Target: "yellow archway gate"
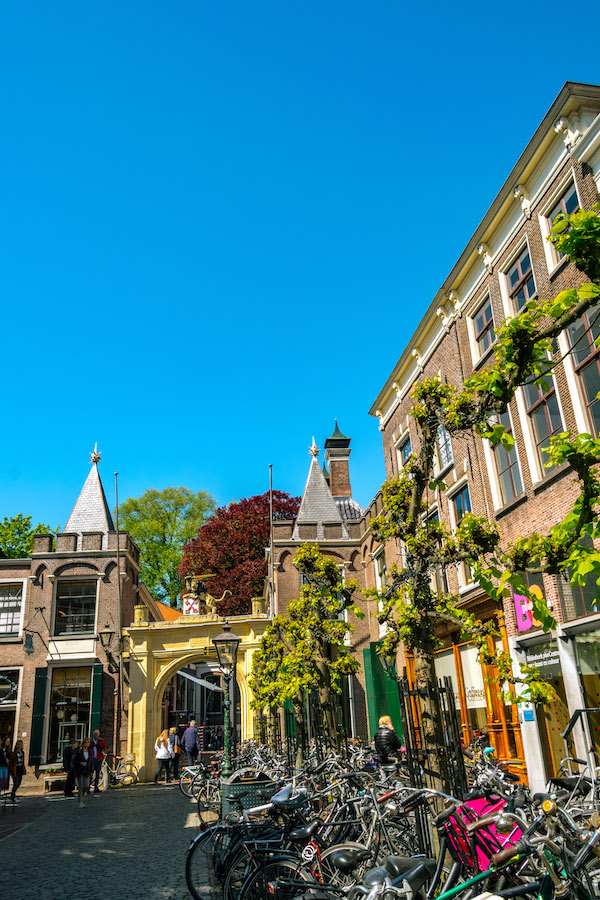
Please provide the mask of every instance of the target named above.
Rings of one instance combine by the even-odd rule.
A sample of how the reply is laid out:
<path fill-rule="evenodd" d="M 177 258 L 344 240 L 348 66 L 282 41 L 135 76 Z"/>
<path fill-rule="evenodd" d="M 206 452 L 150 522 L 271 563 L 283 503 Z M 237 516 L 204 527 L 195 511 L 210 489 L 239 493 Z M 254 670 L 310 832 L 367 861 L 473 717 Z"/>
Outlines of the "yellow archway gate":
<path fill-rule="evenodd" d="M 216 654 L 212 639 L 222 631 L 224 620 L 216 615 L 184 615 L 173 621 L 145 622 L 147 614 L 145 607 L 136 607 L 136 621 L 124 632 L 128 639 L 128 652 L 125 656 L 129 669 L 129 689 L 127 751 L 134 754 L 142 780 L 151 780 L 155 763 L 154 743 L 162 728 L 161 712 L 165 687 L 178 670 L 192 663 L 204 662 L 216 665 Z M 240 698 L 242 739 L 253 737 L 253 717 L 250 706 L 251 697 L 247 679 L 251 669 L 253 653 L 257 648 L 268 622 L 266 614 L 229 617 L 232 631 L 240 637 L 236 674 Z"/>

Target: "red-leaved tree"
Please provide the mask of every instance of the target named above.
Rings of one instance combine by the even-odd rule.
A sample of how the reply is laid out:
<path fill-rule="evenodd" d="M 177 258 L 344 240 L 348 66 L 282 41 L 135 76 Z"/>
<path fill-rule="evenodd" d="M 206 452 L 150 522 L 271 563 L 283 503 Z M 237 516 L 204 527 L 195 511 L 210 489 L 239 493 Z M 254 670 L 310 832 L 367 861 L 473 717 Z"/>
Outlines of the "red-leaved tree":
<path fill-rule="evenodd" d="M 265 550 L 269 543 L 269 492 L 243 499 L 216 510 L 211 519 L 201 527 L 196 538 L 185 545 L 179 572 L 182 578 L 189 574 L 211 574 L 217 576 L 206 581 L 206 586 L 211 595 L 219 598 L 226 589 L 232 592 L 218 607 L 219 616 L 240 615 L 251 612 L 251 598 L 263 595 L 264 580 L 267 573 Z M 297 515 L 301 499 L 280 491 L 273 491 L 273 517 L 275 521 L 290 520 Z"/>

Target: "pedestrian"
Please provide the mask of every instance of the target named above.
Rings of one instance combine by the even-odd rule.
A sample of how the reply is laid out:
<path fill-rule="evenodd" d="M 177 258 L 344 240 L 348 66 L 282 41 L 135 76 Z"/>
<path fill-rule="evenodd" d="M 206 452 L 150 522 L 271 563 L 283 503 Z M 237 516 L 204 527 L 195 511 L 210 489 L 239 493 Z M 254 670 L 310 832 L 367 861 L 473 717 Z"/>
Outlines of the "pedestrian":
<path fill-rule="evenodd" d="M 19 739 L 16 743 L 14 749 L 9 757 L 8 768 L 13 781 L 11 796 L 11 800 L 14 805 L 20 802 L 15 795 L 17 790 L 21 783 L 23 777 L 26 773 L 24 750 L 23 741 Z"/>
<path fill-rule="evenodd" d="M 379 728 L 374 737 L 375 748 L 381 765 L 393 765 L 396 760 L 389 757 L 393 756 L 401 756 L 402 743 L 396 734 L 390 716 L 385 715 L 379 718 Z"/>
<path fill-rule="evenodd" d="M 0 793 L 8 790 L 8 759 L 7 754 L 4 748 L 4 740 L 0 745 Z"/>
<path fill-rule="evenodd" d="M 104 741 L 100 736 L 100 732 L 97 728 L 93 734 L 92 745 L 93 761 L 92 780 L 91 778 L 90 789 L 93 783 L 94 789 L 94 793 L 99 793 L 99 779 L 103 761 L 104 761 L 104 754 L 106 750 L 106 745 Z"/>
<path fill-rule="evenodd" d="M 92 773 L 93 755 L 91 748 L 91 738 L 85 737 L 79 749 L 74 752 L 74 768 L 78 789 L 79 809 L 85 806 L 83 800 L 84 795 L 88 793 L 91 773 Z"/>
<path fill-rule="evenodd" d="M 65 798 L 72 799 L 74 798 L 75 775 L 74 758 L 76 747 L 76 743 L 74 739 L 70 739 L 63 752 L 63 768 L 67 775 L 64 791 Z"/>
<path fill-rule="evenodd" d="M 179 778 L 178 768 L 179 766 L 179 757 L 181 754 L 181 742 L 176 727 L 171 727 L 169 731 L 168 744 L 171 755 L 173 771 L 173 778 L 176 782 Z"/>
<path fill-rule="evenodd" d="M 165 769 L 165 783 L 170 783 L 169 775 L 171 756 L 168 740 L 169 736 L 169 732 L 166 728 L 159 736 L 155 743 L 155 753 L 158 764 L 157 770 L 154 779 L 154 783 L 157 784 L 161 771 Z"/>
<path fill-rule="evenodd" d="M 198 753 L 201 747 L 201 739 L 199 731 L 196 725 L 196 720 L 191 720 L 182 737 L 182 746 L 189 758 L 191 765 L 195 764 Z"/>
<path fill-rule="evenodd" d="M 216 730 L 216 734 L 217 750 L 219 751 L 223 749 L 224 743 L 224 733 L 223 729 L 221 725 L 219 725 Z"/>
<path fill-rule="evenodd" d="M 11 740 L 9 735 L 6 735 L 2 741 L 1 747 L 4 752 L 6 760 L 6 764 L 7 768 L 11 752 Z M 10 772 L 8 769 L 8 773 L 5 790 L 8 792 L 9 788 L 10 778 Z"/>

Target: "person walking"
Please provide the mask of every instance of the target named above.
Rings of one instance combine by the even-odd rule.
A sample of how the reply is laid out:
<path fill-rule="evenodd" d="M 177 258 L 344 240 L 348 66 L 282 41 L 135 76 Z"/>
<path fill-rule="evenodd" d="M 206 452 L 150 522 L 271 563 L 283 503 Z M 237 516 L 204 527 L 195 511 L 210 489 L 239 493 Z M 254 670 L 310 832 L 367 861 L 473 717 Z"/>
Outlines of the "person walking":
<path fill-rule="evenodd" d="M 222 750 L 224 745 L 224 733 L 223 729 L 221 725 L 218 725 L 216 731 L 216 741 L 217 745 L 216 747 L 217 751 Z"/>
<path fill-rule="evenodd" d="M 179 766 L 179 758 L 181 754 L 181 742 L 176 727 L 171 727 L 169 731 L 168 744 L 171 755 L 173 771 L 173 778 L 176 782 L 179 778 L 178 768 Z"/>
<path fill-rule="evenodd" d="M 94 793 L 100 793 L 99 783 L 99 779 L 103 761 L 105 757 L 106 745 L 104 741 L 100 736 L 100 732 L 97 728 L 93 734 L 92 744 L 93 762 L 92 777 L 90 785 L 94 787 Z"/>
<path fill-rule="evenodd" d="M 4 746 L 5 742 L 3 740 L 0 746 L 0 794 L 8 790 L 8 781 L 9 777 L 8 772 L 8 758 Z"/>
<path fill-rule="evenodd" d="M 169 732 L 166 728 L 159 736 L 155 743 L 155 752 L 158 765 L 154 779 L 154 783 L 157 784 L 160 775 L 163 769 L 165 770 L 165 783 L 170 783 L 169 775 L 171 756 L 168 740 L 169 736 Z"/>
<path fill-rule="evenodd" d="M 87 736 L 83 741 L 81 747 L 76 750 L 74 754 L 74 767 L 78 790 L 79 808 L 83 808 L 86 804 L 82 801 L 84 796 L 89 790 L 89 786 L 93 763 L 93 753 L 91 749 L 91 739 Z"/>
<path fill-rule="evenodd" d="M 182 745 L 192 765 L 196 763 L 196 759 L 201 746 L 201 739 L 199 731 L 196 725 L 196 720 L 191 720 L 182 737 Z"/>
<path fill-rule="evenodd" d="M 15 795 L 21 783 L 23 777 L 26 773 L 25 760 L 23 742 L 20 738 L 16 743 L 14 749 L 10 755 L 8 765 L 9 772 L 13 780 L 13 784 L 11 794 L 11 800 L 13 804 L 18 804 L 20 801 Z"/>
<path fill-rule="evenodd" d="M 74 758 L 76 747 L 76 743 L 74 739 L 71 739 L 68 743 L 63 752 L 63 769 L 67 774 L 67 778 L 65 783 L 64 794 L 65 798 L 72 799 L 74 798 L 75 775 L 74 762 Z"/>

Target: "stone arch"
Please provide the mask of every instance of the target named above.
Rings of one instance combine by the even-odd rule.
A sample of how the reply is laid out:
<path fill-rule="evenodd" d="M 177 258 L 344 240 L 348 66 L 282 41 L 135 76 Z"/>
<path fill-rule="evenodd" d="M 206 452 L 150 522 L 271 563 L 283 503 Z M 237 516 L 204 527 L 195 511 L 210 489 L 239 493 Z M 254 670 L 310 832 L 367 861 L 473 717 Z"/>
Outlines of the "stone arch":
<path fill-rule="evenodd" d="M 70 573 L 75 576 L 80 576 L 88 573 L 80 570 L 89 570 L 89 575 L 98 575 L 100 571 L 97 566 L 89 562 L 76 560 L 76 562 L 68 562 L 55 568 L 53 572 L 54 577 L 62 577 Z"/>

